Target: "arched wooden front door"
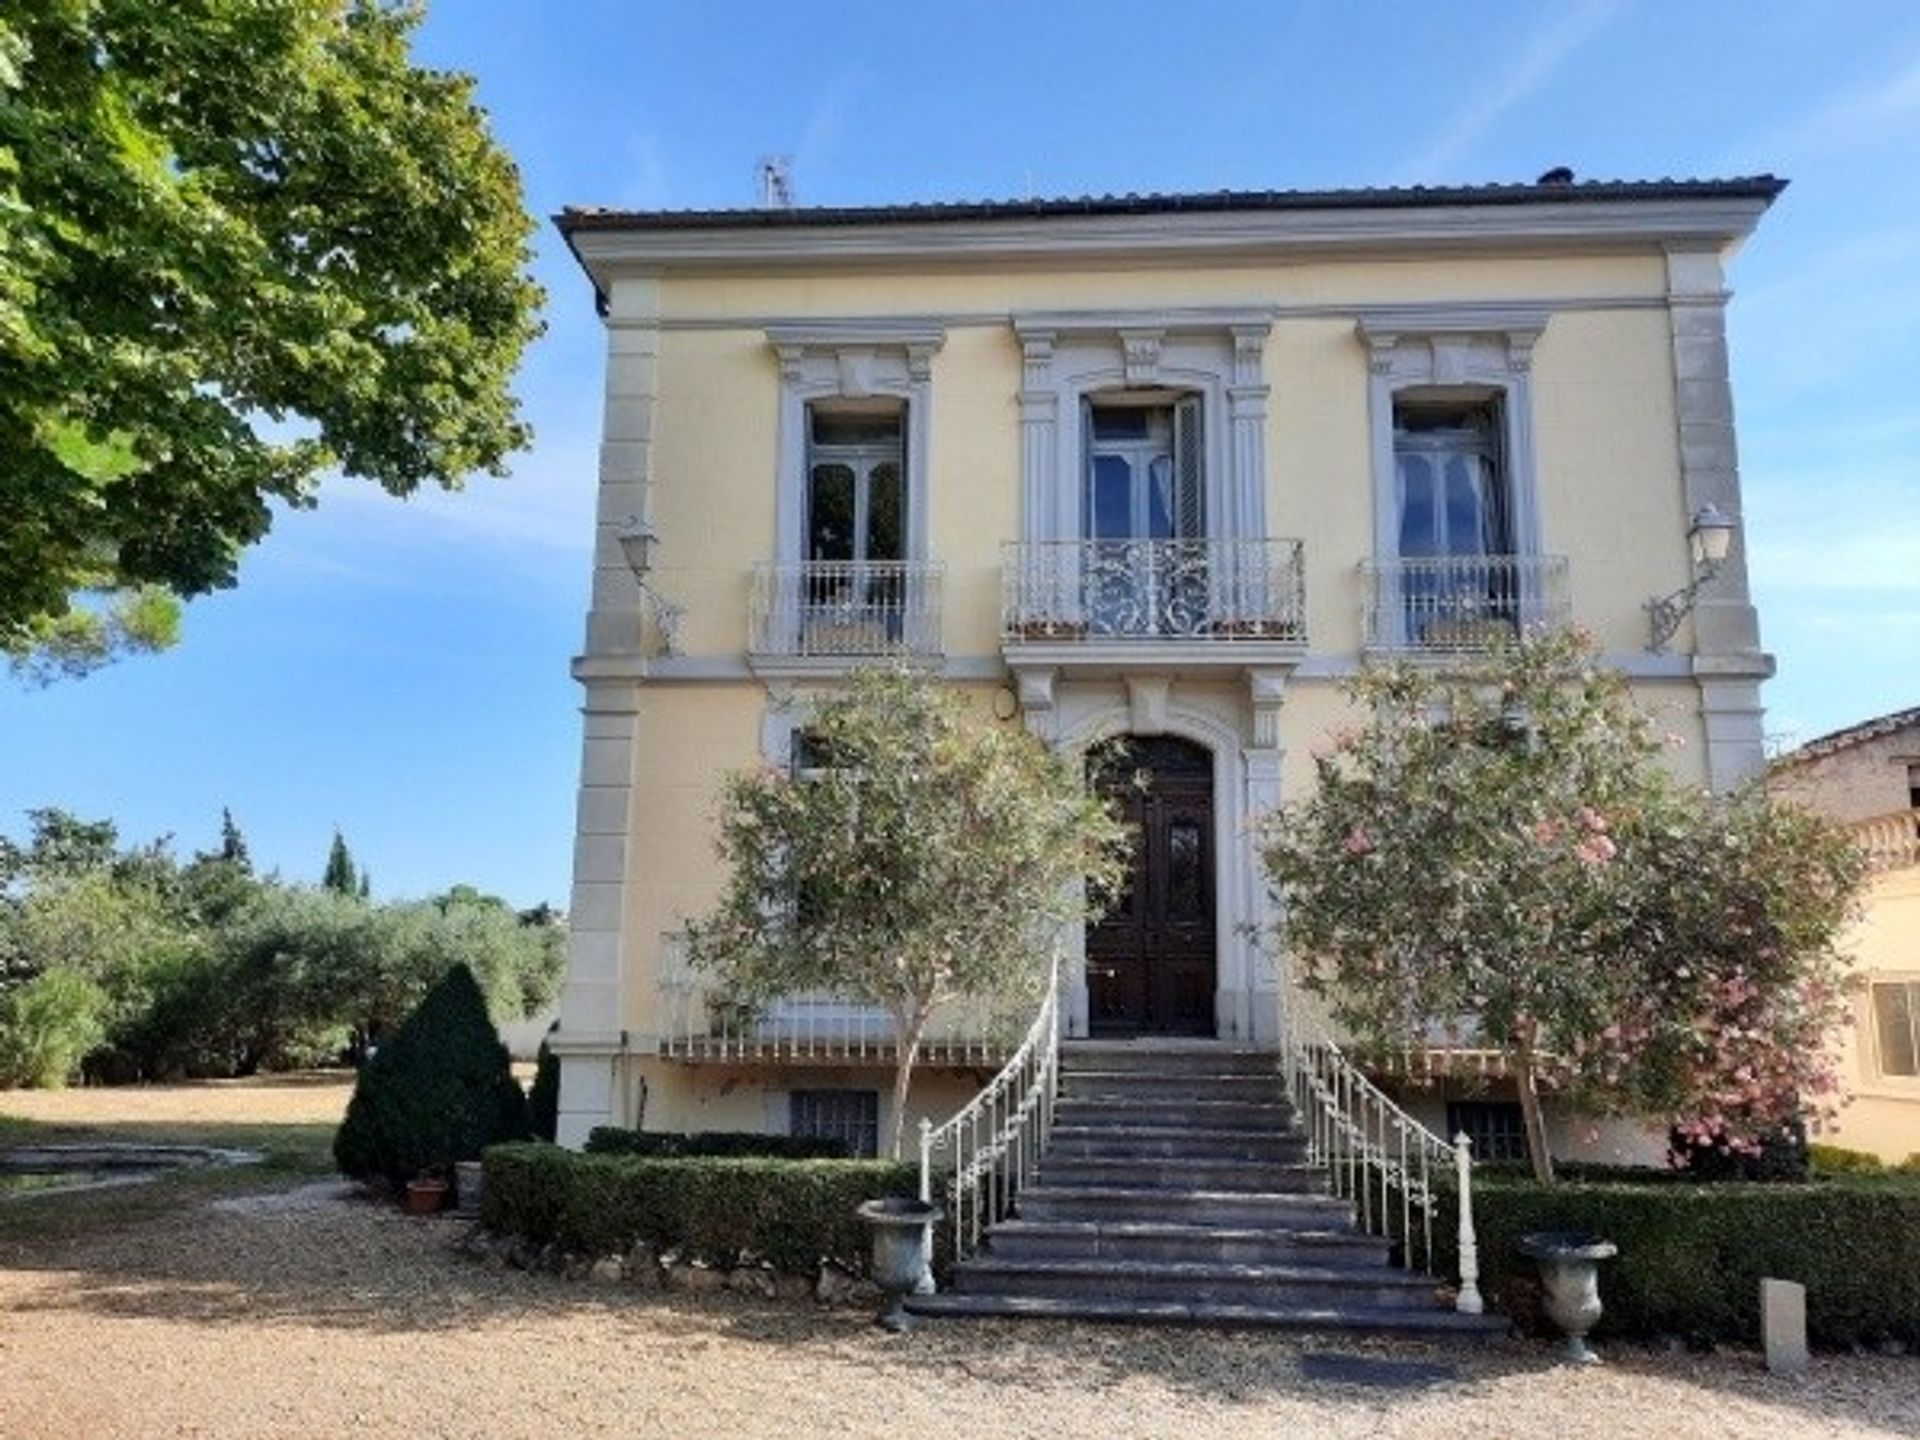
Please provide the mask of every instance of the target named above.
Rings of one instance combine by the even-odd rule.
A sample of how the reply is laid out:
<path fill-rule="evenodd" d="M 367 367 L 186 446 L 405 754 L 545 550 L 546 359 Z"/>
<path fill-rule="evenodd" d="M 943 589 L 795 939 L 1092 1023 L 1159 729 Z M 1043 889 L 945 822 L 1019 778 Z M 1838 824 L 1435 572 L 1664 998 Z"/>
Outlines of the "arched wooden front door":
<path fill-rule="evenodd" d="M 1086 928 L 1086 958 L 1090 1033 L 1099 1037 L 1150 1034 L 1209 1035 L 1215 1034 L 1215 857 L 1211 755 L 1197 744 L 1171 737 L 1123 737 L 1119 761 L 1096 761 L 1100 782 L 1135 830 L 1136 841 L 1129 883 L 1106 917 Z"/>

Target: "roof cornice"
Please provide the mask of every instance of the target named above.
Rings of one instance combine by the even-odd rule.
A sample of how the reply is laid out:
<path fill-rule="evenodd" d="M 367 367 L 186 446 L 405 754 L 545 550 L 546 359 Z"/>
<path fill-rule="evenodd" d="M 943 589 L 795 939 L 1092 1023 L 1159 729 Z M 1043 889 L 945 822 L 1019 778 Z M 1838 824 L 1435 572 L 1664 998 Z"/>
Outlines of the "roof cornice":
<path fill-rule="evenodd" d="M 1063 216 L 1010 219 L 907 221 L 870 225 L 805 223 L 753 228 L 727 224 L 653 227 L 561 226 L 584 267 L 603 291 L 615 273 L 659 273 L 676 270 L 1013 264 L 1160 259 L 1170 261 L 1341 253 L 1359 255 L 1442 251 L 1652 248 L 1728 249 L 1753 231 L 1770 200 L 1738 195 L 1707 198 L 1532 205 L 1477 205 Z"/>

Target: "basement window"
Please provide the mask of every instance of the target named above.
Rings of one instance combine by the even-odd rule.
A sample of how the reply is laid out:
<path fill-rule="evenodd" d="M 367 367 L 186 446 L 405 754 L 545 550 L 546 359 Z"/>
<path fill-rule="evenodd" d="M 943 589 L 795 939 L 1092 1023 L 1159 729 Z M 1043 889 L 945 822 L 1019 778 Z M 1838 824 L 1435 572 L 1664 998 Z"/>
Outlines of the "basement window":
<path fill-rule="evenodd" d="M 802 1089 L 789 1092 L 789 1130 L 792 1135 L 845 1141 L 853 1158 L 875 1158 L 878 1153 L 879 1117 L 879 1095 L 877 1091 L 835 1089 Z"/>
<path fill-rule="evenodd" d="M 1464 1132 L 1471 1140 L 1473 1157 L 1478 1162 L 1523 1162 L 1529 1159 L 1521 1106 L 1515 1102 L 1450 1102 L 1447 1106 L 1447 1136 L 1451 1138 Z"/>

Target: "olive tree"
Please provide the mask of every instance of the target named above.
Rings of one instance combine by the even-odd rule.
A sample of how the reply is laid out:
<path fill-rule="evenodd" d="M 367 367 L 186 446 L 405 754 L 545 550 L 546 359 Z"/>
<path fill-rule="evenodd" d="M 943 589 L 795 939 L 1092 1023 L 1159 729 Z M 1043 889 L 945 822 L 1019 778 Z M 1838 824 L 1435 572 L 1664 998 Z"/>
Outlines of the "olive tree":
<path fill-rule="evenodd" d="M 802 778 L 772 767 L 734 774 L 725 783 L 717 843 L 728 877 L 716 910 L 690 927 L 690 958 L 746 1001 L 817 988 L 887 1010 L 897 1039 L 891 1150 L 899 1155 L 910 1077 L 929 1022 L 942 1005 L 957 999 L 1008 999 L 1040 992 L 1057 928 L 1098 913 L 1119 883 L 1130 845 L 1129 832 L 1080 773 L 1023 730 L 976 716 L 957 693 L 920 672 L 897 668 L 864 670 L 820 706 L 807 737 L 819 765 Z"/>
<path fill-rule="evenodd" d="M 1838 941 L 1860 878 L 1857 858 L 1831 827 L 1752 792 L 1721 798 L 1673 780 L 1658 758 L 1666 743 L 1588 639 L 1575 633 L 1539 633 L 1447 669 L 1398 664 L 1364 672 L 1349 687 L 1366 718 L 1315 758 L 1315 791 L 1267 820 L 1261 845 L 1283 907 L 1283 939 L 1338 1021 L 1366 1045 L 1389 1049 L 1470 1035 L 1503 1053 L 1516 1082 L 1536 1176 L 1553 1178 L 1539 1096 L 1544 1086 L 1597 1113 L 1635 1113 L 1667 1121 L 1692 1142 L 1731 1152 L 1751 1150 L 1834 1090 L 1829 1046 L 1843 1009 Z"/>

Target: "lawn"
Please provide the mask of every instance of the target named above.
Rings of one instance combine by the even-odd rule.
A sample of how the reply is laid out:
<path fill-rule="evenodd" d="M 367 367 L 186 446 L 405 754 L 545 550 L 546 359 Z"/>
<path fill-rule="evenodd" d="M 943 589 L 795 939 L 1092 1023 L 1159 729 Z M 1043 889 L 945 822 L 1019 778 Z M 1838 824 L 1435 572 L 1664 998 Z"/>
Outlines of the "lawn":
<path fill-rule="evenodd" d="M 0 1201 L 0 1259 L 14 1242 L 77 1238 L 97 1229 L 121 1227 L 190 1211 L 219 1196 L 286 1187 L 332 1173 L 331 1138 L 351 1091 L 351 1077 L 334 1071 L 244 1081 L 155 1086 L 0 1092 L 0 1150 L 19 1145 L 106 1141 L 196 1145 L 256 1151 L 264 1157 L 258 1165 L 169 1169 L 147 1184 Z"/>

